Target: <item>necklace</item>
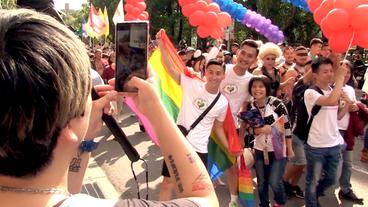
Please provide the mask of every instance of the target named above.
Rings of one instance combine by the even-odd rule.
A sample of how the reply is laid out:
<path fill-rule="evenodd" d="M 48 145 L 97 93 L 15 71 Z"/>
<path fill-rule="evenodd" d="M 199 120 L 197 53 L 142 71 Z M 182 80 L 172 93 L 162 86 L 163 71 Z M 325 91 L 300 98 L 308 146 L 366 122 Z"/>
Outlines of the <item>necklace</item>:
<path fill-rule="evenodd" d="M 6 186 L 1 186 L 0 184 L 0 191 L 7 192 L 27 193 L 32 194 L 56 194 L 65 195 L 69 197 L 72 195 L 67 191 L 62 189 L 54 188 L 35 189 L 33 188 L 21 188 Z"/>

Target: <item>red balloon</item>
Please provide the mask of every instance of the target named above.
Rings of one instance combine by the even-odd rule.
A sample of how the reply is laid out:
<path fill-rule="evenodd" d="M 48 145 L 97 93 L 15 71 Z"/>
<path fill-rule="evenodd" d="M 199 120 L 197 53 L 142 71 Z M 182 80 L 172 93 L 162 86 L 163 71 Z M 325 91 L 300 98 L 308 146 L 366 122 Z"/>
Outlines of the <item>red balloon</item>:
<path fill-rule="evenodd" d="M 196 2 L 195 5 L 196 10 L 201 10 L 205 12 L 207 12 L 208 3 L 202 0 L 200 0 Z"/>
<path fill-rule="evenodd" d="M 353 37 L 353 29 L 351 28 L 349 28 L 346 30 L 333 33 L 330 35 L 329 44 L 330 48 L 335 52 L 342 53 L 346 52 L 349 48 L 349 45 Z"/>
<path fill-rule="evenodd" d="M 207 11 L 212 11 L 216 13 L 222 12 L 221 11 L 219 5 L 216 3 L 210 3 L 208 6 Z"/>
<path fill-rule="evenodd" d="M 320 26 L 324 36 L 325 36 L 328 40 L 332 32 L 328 26 L 326 22 L 326 18 L 324 19 L 323 19 Z"/>
<path fill-rule="evenodd" d="M 210 34 L 210 28 L 207 27 L 203 25 L 200 25 L 197 29 L 197 33 L 199 37 L 204 38 L 208 37 Z"/>
<path fill-rule="evenodd" d="M 135 17 L 134 16 L 130 14 L 126 14 L 124 17 L 124 20 L 127 21 L 132 21 Z"/>
<path fill-rule="evenodd" d="M 196 7 L 196 5 L 192 3 L 190 4 L 188 4 L 183 7 L 182 8 L 182 12 L 184 16 L 189 17 L 193 12 L 197 10 Z"/>
<path fill-rule="evenodd" d="M 141 14 L 143 12 L 138 8 L 134 7 L 131 13 L 132 13 L 132 15 L 137 17 L 137 16 Z"/>
<path fill-rule="evenodd" d="M 179 0 L 179 5 L 182 7 L 189 3 L 188 0 Z"/>
<path fill-rule="evenodd" d="M 334 0 L 324 0 L 319 7 L 315 10 L 314 15 L 314 19 L 316 23 L 320 25 L 321 22 L 323 18 L 325 18 L 329 12 L 333 9 L 334 9 Z"/>
<path fill-rule="evenodd" d="M 334 7 L 336 8 L 340 8 L 346 10 L 348 12 L 352 12 L 355 8 L 359 6 L 359 5 L 368 4 L 368 1 L 366 0 L 335 0 Z"/>
<path fill-rule="evenodd" d="M 213 27 L 215 25 L 213 24 L 217 22 L 218 15 L 217 17 L 217 14 L 214 12 L 207 12 L 205 15 L 204 24 L 209 27 Z"/>
<path fill-rule="evenodd" d="M 210 33 L 210 36 L 214 39 L 222 39 L 220 38 L 224 36 L 224 32 L 223 28 L 218 27 L 214 27 L 214 29 L 213 27 Z"/>
<path fill-rule="evenodd" d="M 340 9 L 332 9 L 322 21 L 325 21 L 326 26 L 330 28 L 328 29 L 333 32 L 347 29 L 350 25 L 350 15 L 346 10 Z"/>
<path fill-rule="evenodd" d="M 216 15 L 218 15 L 217 22 L 218 23 L 216 23 L 218 27 L 226 27 L 230 25 L 231 23 L 231 17 L 228 13 L 224 12 L 221 12 Z"/>
<path fill-rule="evenodd" d="M 208 4 L 212 3 L 212 0 L 203 0 Z"/>
<path fill-rule="evenodd" d="M 355 31 L 354 42 L 358 45 L 364 48 L 368 48 L 368 29 L 364 29 L 366 30 L 357 30 Z"/>
<path fill-rule="evenodd" d="M 351 21 L 352 25 L 353 28 L 358 30 L 366 28 L 368 21 L 368 4 L 364 5 L 361 5 L 357 7 L 353 10 L 352 15 Z"/>
<path fill-rule="evenodd" d="M 141 10 L 141 12 L 145 11 L 146 9 L 146 3 L 144 2 L 140 2 L 138 3 L 137 4 L 136 2 L 135 7 Z"/>
<path fill-rule="evenodd" d="M 140 14 L 145 16 L 144 20 L 148 20 L 149 18 L 149 13 L 146 11 L 144 11 Z"/>
<path fill-rule="evenodd" d="M 127 13 L 132 13 L 132 11 L 134 8 L 134 6 L 130 4 L 126 4 L 125 3 L 124 8 Z"/>
<path fill-rule="evenodd" d="M 309 8 L 312 13 L 314 13 L 316 9 L 320 6 L 323 0 L 310 0 L 306 3 L 308 3 Z"/>
<path fill-rule="evenodd" d="M 192 13 L 189 17 L 189 22 L 191 26 L 197 26 L 201 25 L 203 21 L 205 16 L 205 12 L 198 10 L 200 11 L 196 11 Z"/>

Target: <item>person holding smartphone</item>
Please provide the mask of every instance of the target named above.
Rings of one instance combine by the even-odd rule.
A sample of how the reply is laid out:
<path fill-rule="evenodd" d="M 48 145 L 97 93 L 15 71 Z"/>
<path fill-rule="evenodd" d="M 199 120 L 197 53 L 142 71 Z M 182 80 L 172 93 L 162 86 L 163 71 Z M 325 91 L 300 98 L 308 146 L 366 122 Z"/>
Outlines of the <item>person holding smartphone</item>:
<path fill-rule="evenodd" d="M 8 98 L 3 100 L 0 115 L 2 122 L 0 129 L 0 205 L 11 207 L 43 207 L 58 206 L 62 207 L 89 206 L 103 207 L 116 206 L 219 206 L 218 201 L 209 177 L 204 166 L 197 155 L 181 134 L 169 117 L 153 88 L 149 82 L 133 77 L 128 83 L 138 89 L 138 93 L 132 95 L 137 107 L 149 119 L 160 142 L 163 156 L 168 163 L 169 172 L 178 174 L 174 184 L 183 190 L 176 193 L 181 199 L 164 202 L 157 202 L 144 200 L 128 199 L 104 200 L 81 194 L 72 195 L 68 189 L 68 182 L 80 182 L 83 176 L 86 165 L 82 165 L 76 174 L 68 181 L 69 166 L 75 155 L 79 154 L 80 162 L 87 162 L 90 153 L 80 145 L 89 137 L 93 137 L 96 133 L 95 129 L 102 125 L 101 116 L 106 106 L 118 95 L 110 86 L 104 86 L 96 87 L 101 95 L 107 95 L 92 104 L 90 92 L 92 85 L 89 71 L 90 67 L 88 56 L 81 41 L 68 29 L 51 17 L 29 10 L 20 9 L 16 10 L 0 10 L 0 45 L 3 46 L 0 55 L 0 80 L 3 91 L 3 95 Z M 196 181 L 200 185 L 209 187 L 193 190 L 193 185 Z"/>

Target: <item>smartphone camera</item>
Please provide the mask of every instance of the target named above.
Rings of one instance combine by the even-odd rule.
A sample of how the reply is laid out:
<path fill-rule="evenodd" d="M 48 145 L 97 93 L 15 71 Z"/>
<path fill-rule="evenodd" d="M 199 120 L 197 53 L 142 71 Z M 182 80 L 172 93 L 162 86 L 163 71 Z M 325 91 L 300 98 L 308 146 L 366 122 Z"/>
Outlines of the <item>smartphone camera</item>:
<path fill-rule="evenodd" d="M 128 81 L 134 76 L 144 79 L 147 79 L 147 61 L 148 39 L 148 21 L 135 21 L 133 22 L 128 22 L 118 23 L 116 26 L 116 35 L 115 39 L 116 51 L 116 71 L 115 90 L 122 92 L 137 92 L 137 89 L 135 87 L 129 86 Z"/>

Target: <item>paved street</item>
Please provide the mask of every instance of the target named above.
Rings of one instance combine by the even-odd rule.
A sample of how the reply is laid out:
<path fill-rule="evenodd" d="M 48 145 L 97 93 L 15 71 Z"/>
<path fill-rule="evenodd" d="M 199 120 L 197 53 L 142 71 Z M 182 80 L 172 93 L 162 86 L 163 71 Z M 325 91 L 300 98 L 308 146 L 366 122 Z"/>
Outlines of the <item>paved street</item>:
<path fill-rule="evenodd" d="M 130 167 L 130 162 L 119 145 L 113 138 L 109 132 L 105 127 L 98 138 L 100 142 L 99 148 L 93 153 L 85 180 L 83 191 L 96 196 L 110 198 L 115 198 L 120 195 L 123 198 L 137 198 L 137 188 Z M 162 160 L 161 154 L 159 150 L 149 139 L 144 133 L 140 132 L 138 122 L 131 112 L 124 108 L 122 115 L 120 116 L 121 122 L 121 126 L 128 137 L 133 146 L 135 146 L 142 158 L 147 161 L 149 174 L 149 199 L 158 200 L 159 186 L 162 178 L 160 177 Z M 368 164 L 364 164 L 359 161 L 360 151 L 362 148 L 363 141 L 358 139 L 354 155 L 352 185 L 355 191 L 360 197 L 365 198 L 365 206 L 368 206 L 368 169 Z M 363 206 L 361 205 L 354 205 L 350 202 L 341 202 L 336 196 L 339 189 L 331 189 L 331 191 L 326 193 L 326 196 L 320 199 L 322 206 L 332 207 L 337 206 L 349 207 L 354 206 Z M 133 165 L 138 178 L 141 196 L 144 198 L 146 194 L 145 176 L 144 165 L 140 160 Z M 225 185 L 215 188 L 222 207 L 227 207 L 229 200 L 229 193 Z M 295 207 L 300 207 L 304 206 L 304 201 L 300 199 L 294 198 L 289 200 L 286 206 Z M 303 187 L 305 182 L 300 182 Z M 269 197 L 272 199 L 272 192 Z M 304 176 L 301 180 L 304 181 Z"/>

